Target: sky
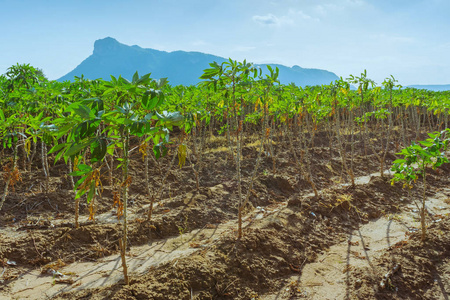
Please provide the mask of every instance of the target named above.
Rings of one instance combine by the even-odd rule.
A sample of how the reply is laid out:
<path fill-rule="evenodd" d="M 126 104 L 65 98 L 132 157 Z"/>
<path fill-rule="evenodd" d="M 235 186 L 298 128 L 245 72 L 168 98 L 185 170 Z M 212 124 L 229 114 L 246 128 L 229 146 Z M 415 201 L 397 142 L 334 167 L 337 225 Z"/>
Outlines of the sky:
<path fill-rule="evenodd" d="M 95 40 L 107 37 L 112 37 L 124 44 L 167 51 L 199 51 L 241 61 L 245 60 L 256 63 L 277 63 L 289 66 L 297 65 L 301 67 L 325 69 L 345 78 L 351 74 L 359 76 L 366 68 L 368 77 L 379 84 L 392 74 L 402 85 L 421 84 L 450 84 L 450 0 L 203 0 L 32 0 L 0 0 L 0 74 L 5 73 L 7 68 L 17 63 L 28 63 L 43 70 L 50 80 L 56 79 L 71 71 L 92 53 Z"/>

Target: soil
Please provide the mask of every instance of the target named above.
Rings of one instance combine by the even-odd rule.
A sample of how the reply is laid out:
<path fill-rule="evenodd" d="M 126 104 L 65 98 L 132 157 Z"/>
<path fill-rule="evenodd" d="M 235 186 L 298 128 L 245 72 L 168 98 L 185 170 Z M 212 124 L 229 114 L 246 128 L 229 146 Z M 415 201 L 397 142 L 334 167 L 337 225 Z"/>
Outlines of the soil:
<path fill-rule="evenodd" d="M 113 192 L 105 175 L 103 196 L 95 201 L 95 219 L 89 220 L 88 204 L 81 200 L 79 229 L 74 226 L 74 196 L 65 165 L 59 162 L 51 168 L 48 191 L 43 190 L 45 179 L 39 161 L 34 162 L 32 171 L 21 171 L 22 180 L 8 196 L 0 216 L 0 260 L 2 264 L 0 299 L 312 299 L 447 299 L 450 291 L 450 218 L 450 166 L 444 166 L 439 170 L 427 170 L 427 239 L 423 242 L 420 237 L 420 225 L 416 204 L 422 200 L 422 184 L 419 180 L 409 195 L 401 184 L 391 185 L 389 171 L 380 177 L 378 160 L 374 154 L 364 154 L 361 148 L 355 157 L 355 186 L 351 186 L 349 177 L 345 175 L 338 152 L 330 150 L 324 134 L 319 136 L 310 154 L 313 179 L 321 195 L 317 199 L 307 180 L 301 176 L 287 145 L 274 144 L 276 172 L 274 174 L 272 157 L 266 151 L 252 190 L 249 203 L 245 210 L 243 237 L 237 240 L 237 185 L 235 165 L 227 152 L 226 139 L 219 137 L 208 142 L 198 191 L 191 163 L 196 163 L 195 155 L 181 168 L 176 165 L 168 169 L 173 153 L 150 164 L 150 181 L 152 190 L 159 190 L 163 176 L 168 175 L 150 221 L 146 220 L 151 198 L 147 194 L 142 156 L 132 151 L 127 263 L 131 280 L 130 285 L 124 285 L 118 245 L 122 220 L 117 218 L 113 202 Z M 243 195 L 247 192 L 259 148 L 250 138 L 243 147 L 242 176 Z M 387 167 L 396 159 L 393 150 L 387 157 Z M 383 276 L 393 269 L 384 285 L 380 286 Z"/>

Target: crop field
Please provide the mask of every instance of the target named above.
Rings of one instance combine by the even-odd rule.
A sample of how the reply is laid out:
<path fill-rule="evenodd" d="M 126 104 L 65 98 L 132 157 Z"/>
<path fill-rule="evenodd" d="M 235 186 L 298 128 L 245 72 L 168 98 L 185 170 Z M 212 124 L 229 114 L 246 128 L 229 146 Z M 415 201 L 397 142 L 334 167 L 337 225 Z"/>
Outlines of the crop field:
<path fill-rule="evenodd" d="M 379 87 L 363 73 L 322 86 L 306 87 L 279 84 L 277 69 L 259 70 L 248 63 L 231 60 L 220 65 L 212 62 L 197 86 L 173 86 L 165 79 L 153 80 L 150 74 L 133 76 L 132 81 L 111 76 L 109 81 L 77 78 L 72 82 L 47 81 L 39 70 L 27 65 L 13 65 L 0 80 L 0 176 L 0 299 L 448 299 L 450 292 L 450 169 L 448 150 L 450 139 L 450 92 L 434 92 L 401 87 L 391 75 Z"/>

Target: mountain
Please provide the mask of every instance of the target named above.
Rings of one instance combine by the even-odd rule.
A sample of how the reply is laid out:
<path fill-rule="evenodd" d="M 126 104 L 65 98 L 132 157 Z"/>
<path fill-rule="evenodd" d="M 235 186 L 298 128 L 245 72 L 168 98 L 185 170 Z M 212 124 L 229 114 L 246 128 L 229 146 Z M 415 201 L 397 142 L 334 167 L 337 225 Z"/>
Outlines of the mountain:
<path fill-rule="evenodd" d="M 167 77 L 170 84 L 175 85 L 181 84 L 186 85 L 192 85 L 202 81 L 198 78 L 203 74 L 203 70 L 209 67 L 209 64 L 215 61 L 220 64 L 228 59 L 208 54 L 197 52 L 174 51 L 170 52 L 142 48 L 136 45 L 130 46 L 122 44 L 113 38 L 108 37 L 95 41 L 93 54 L 86 59 L 72 71 L 57 80 L 60 81 L 73 80 L 75 76 L 80 76 L 83 74 L 86 78 L 93 79 L 101 78 L 106 80 L 110 80 L 110 75 L 117 77 L 121 74 L 123 78 L 131 79 L 133 74 L 137 71 L 140 75 L 151 73 L 151 78 L 160 78 Z M 279 76 L 279 80 L 283 83 L 287 84 L 293 82 L 299 86 L 328 84 L 339 78 L 333 73 L 325 70 L 315 69 L 308 69 L 297 66 L 290 67 L 274 64 L 270 64 L 273 68 L 277 67 L 280 69 Z M 257 65 L 259 66 L 266 70 L 265 65 Z"/>
<path fill-rule="evenodd" d="M 448 85 L 410 85 L 406 87 L 409 87 L 419 89 L 424 89 L 432 91 L 446 91 L 450 90 L 450 84 L 446 84 Z"/>

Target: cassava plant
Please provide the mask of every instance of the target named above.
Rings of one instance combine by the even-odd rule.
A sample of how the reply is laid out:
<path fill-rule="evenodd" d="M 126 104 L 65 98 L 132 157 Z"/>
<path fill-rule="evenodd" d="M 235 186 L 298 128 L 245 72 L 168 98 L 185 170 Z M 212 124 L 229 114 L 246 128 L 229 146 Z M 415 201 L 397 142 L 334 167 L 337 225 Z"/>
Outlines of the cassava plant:
<path fill-rule="evenodd" d="M 242 207 L 245 207 L 249 201 L 251 193 L 253 189 L 253 185 L 257 177 L 260 165 L 262 161 L 262 154 L 264 151 L 264 145 L 267 143 L 271 143 L 270 136 L 270 129 L 268 126 L 268 117 L 269 112 L 268 109 L 269 99 L 272 99 L 272 96 L 278 96 L 276 95 L 271 95 L 272 87 L 277 83 L 279 84 L 278 78 L 279 72 L 279 68 L 274 69 L 268 66 L 268 70 L 269 72 L 264 79 L 259 82 L 263 88 L 263 93 L 261 98 L 259 98 L 262 108 L 262 119 L 261 126 L 259 143 L 260 143 L 254 169 L 251 175 L 246 194 L 245 199 L 242 204 Z M 273 151 L 271 151 L 272 155 L 273 157 Z"/>
<path fill-rule="evenodd" d="M 199 78 L 208 80 L 212 84 L 222 90 L 226 107 L 227 135 L 232 156 L 236 165 L 237 186 L 238 198 L 238 238 L 242 238 L 242 223 L 243 205 L 244 201 L 242 193 L 241 161 L 242 136 L 244 119 L 242 109 L 243 99 L 245 95 L 247 85 L 252 78 L 256 77 L 258 71 L 252 64 L 245 62 L 239 62 L 229 59 L 229 61 L 225 62 L 220 65 L 216 63 L 210 64 L 211 68 L 204 70 L 204 74 Z M 231 138 L 231 130 L 234 133 L 233 144 Z"/>
<path fill-rule="evenodd" d="M 108 145 L 108 137 L 100 132 L 100 127 L 104 113 L 103 106 L 103 102 L 95 98 L 73 103 L 67 107 L 63 116 L 55 119 L 50 127 L 54 127 L 54 139 L 60 142 L 64 136 L 66 141 L 56 144 L 48 153 L 57 153 L 55 157 L 55 163 L 63 156 L 66 163 L 76 162 L 69 176 L 82 176 L 74 186 L 76 192 L 75 199 L 75 227 L 79 226 L 78 218 L 79 216 L 79 201 L 80 197 L 87 193 L 87 200 L 90 205 L 90 219 L 93 219 L 95 211 L 92 201 L 99 192 L 101 185 L 99 173 L 99 168 L 106 154 Z M 82 163 L 78 163 L 87 151 L 90 151 L 90 164 Z"/>
<path fill-rule="evenodd" d="M 114 104 L 114 110 L 103 115 L 103 118 L 108 126 L 106 130 L 108 135 L 115 147 L 119 148 L 122 156 L 119 160 L 120 163 L 118 167 L 122 168 L 121 197 L 123 218 L 122 235 L 119 241 L 119 245 L 121 253 L 123 271 L 125 283 L 129 285 L 129 280 L 125 255 L 128 244 L 128 220 L 127 216 L 128 198 L 128 190 L 132 180 L 129 174 L 129 163 L 130 141 L 132 137 L 145 138 L 146 141 L 153 139 L 154 145 L 161 145 L 160 140 L 168 141 L 169 138 L 167 129 L 183 121 L 182 116 L 178 113 L 163 112 L 159 113 L 155 109 L 162 104 L 164 100 L 164 93 L 150 85 L 153 83 L 149 73 L 140 77 L 136 71 L 131 82 L 121 77 L 116 79 L 113 75 L 110 83 L 105 84 L 106 89 L 103 96 L 111 97 Z M 161 88 L 164 83 L 158 83 L 156 87 Z M 159 152 L 161 157 L 164 153 Z"/>
<path fill-rule="evenodd" d="M 19 132 L 14 130 L 14 124 L 8 123 L 5 124 L 5 117 L 3 113 L 4 112 L 0 112 L 0 121 L 2 124 L 3 130 L 0 126 L 0 133 L 3 138 L 3 148 L 8 148 L 12 149 L 13 153 L 11 158 L 11 162 L 10 166 L 4 166 L 3 169 L 4 173 L 3 178 L 5 184 L 4 187 L 2 197 L 0 201 L 0 212 L 2 208 L 9 190 L 10 186 L 14 186 L 15 182 L 20 181 L 20 174 L 19 170 L 17 166 L 18 149 L 19 145 L 18 143 L 19 139 Z M 10 121 L 14 120 L 14 118 L 9 118 Z"/>
<path fill-rule="evenodd" d="M 427 172 L 427 168 L 431 167 L 431 168 L 435 169 L 439 167 L 443 164 L 449 162 L 445 151 L 447 150 L 450 142 L 450 129 L 447 129 L 440 132 L 429 133 L 430 138 L 423 141 L 418 141 L 421 145 L 413 143 L 411 146 L 405 148 L 398 154 L 403 156 L 403 158 L 394 161 L 392 169 L 395 173 L 392 179 L 392 184 L 398 181 L 404 182 L 404 186 L 411 188 L 413 183 L 418 179 L 419 175 L 422 176 L 423 183 L 422 200 L 422 205 L 419 210 L 420 211 L 421 229 L 421 238 L 424 242 L 426 238 L 426 221 L 425 217 L 426 207 L 426 198 L 427 184 L 426 180 Z"/>

